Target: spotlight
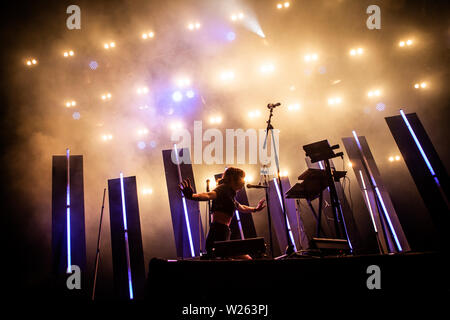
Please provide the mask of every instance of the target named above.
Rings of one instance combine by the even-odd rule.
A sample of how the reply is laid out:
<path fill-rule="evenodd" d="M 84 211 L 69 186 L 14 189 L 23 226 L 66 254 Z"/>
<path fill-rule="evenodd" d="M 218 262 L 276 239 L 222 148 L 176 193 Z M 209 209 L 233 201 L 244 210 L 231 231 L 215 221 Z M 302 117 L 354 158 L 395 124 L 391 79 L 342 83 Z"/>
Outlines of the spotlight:
<path fill-rule="evenodd" d="M 364 51 L 363 48 L 359 48 L 355 49 L 353 48 L 350 50 L 350 54 L 351 56 L 362 55 Z"/>
<path fill-rule="evenodd" d="M 169 129 L 175 131 L 173 130 L 178 130 L 183 128 L 183 124 L 182 123 L 178 121 L 179 122 L 174 122 L 170 124 Z"/>
<path fill-rule="evenodd" d="M 188 24 L 188 29 L 192 31 L 194 30 L 198 30 L 201 26 L 202 25 L 198 22 L 192 22 Z"/>
<path fill-rule="evenodd" d="M 79 120 L 81 116 L 79 112 L 74 112 L 72 116 L 74 118 L 72 119 Z"/>
<path fill-rule="evenodd" d="M 149 133 L 147 132 L 149 132 L 147 128 L 142 128 L 144 129 L 139 129 L 138 131 L 138 135 L 145 135 Z"/>
<path fill-rule="evenodd" d="M 271 73 L 275 70 L 275 66 L 272 64 L 265 64 L 260 67 L 260 69 L 261 73 L 266 74 Z"/>
<path fill-rule="evenodd" d="M 192 90 L 188 90 L 186 93 L 186 97 L 190 99 L 194 97 L 195 95 L 194 91 Z"/>
<path fill-rule="evenodd" d="M 67 108 L 68 106 L 68 108 L 76 106 L 76 101 L 71 100 L 73 101 L 67 101 L 65 104 Z"/>
<path fill-rule="evenodd" d="M 137 89 L 137 94 L 145 94 L 149 92 L 147 91 L 149 91 L 147 87 L 141 87 Z"/>
<path fill-rule="evenodd" d="M 351 168 L 353 166 L 352 162 L 348 162 L 348 166 Z"/>
<path fill-rule="evenodd" d="M 115 46 L 115 42 L 111 42 L 109 43 L 104 43 L 104 48 L 107 49 L 114 48 Z"/>
<path fill-rule="evenodd" d="M 421 88 L 424 88 L 428 85 L 424 82 L 422 82 L 420 85 Z"/>
<path fill-rule="evenodd" d="M 143 39 L 154 38 L 154 32 L 150 32 L 146 33 L 143 33 L 142 36 Z"/>
<path fill-rule="evenodd" d="M 410 46 L 411 45 L 413 44 L 413 41 L 409 39 L 406 41 L 406 45 Z"/>
<path fill-rule="evenodd" d="M 381 95 L 381 91 L 379 89 L 375 89 L 377 90 L 369 91 L 367 95 L 369 96 L 367 97 L 375 97 L 375 96 L 379 97 Z"/>
<path fill-rule="evenodd" d="M 183 95 L 182 94 L 180 91 L 175 91 L 172 95 L 172 97 L 173 101 L 178 102 L 182 100 L 183 99 Z"/>
<path fill-rule="evenodd" d="M 37 64 L 37 60 L 34 58 L 30 59 L 29 58 L 26 62 L 27 65 L 30 66 L 35 65 Z"/>
<path fill-rule="evenodd" d="M 335 97 L 333 98 L 329 98 L 328 100 L 328 104 L 331 105 L 340 104 L 342 101 L 343 100 L 339 97 Z"/>
<path fill-rule="evenodd" d="M 285 8 L 287 8 L 291 5 L 290 4 L 289 2 L 284 2 L 284 4 L 283 4 Z"/>
<path fill-rule="evenodd" d="M 212 116 L 211 118 L 210 116 L 209 122 L 212 124 L 220 124 L 222 121 L 222 117 L 220 116 Z"/>
<path fill-rule="evenodd" d="M 296 103 L 294 104 L 292 104 L 288 106 L 288 110 L 291 111 L 299 110 L 300 108 L 300 104 Z"/>
<path fill-rule="evenodd" d="M 283 4 L 279 3 L 277 5 L 277 9 L 282 9 L 283 8 Z"/>
<path fill-rule="evenodd" d="M 65 52 L 63 53 L 64 57 L 68 57 L 69 53 L 68 55 L 68 52 Z"/>
<path fill-rule="evenodd" d="M 398 156 L 395 156 L 395 160 L 398 161 L 400 161 L 400 156 L 396 155 Z"/>
<path fill-rule="evenodd" d="M 185 77 L 180 77 L 175 80 L 176 85 L 181 88 L 188 86 L 191 84 L 191 80 L 189 78 Z"/>
<path fill-rule="evenodd" d="M 110 134 L 104 134 L 103 136 L 102 134 L 102 139 L 103 141 L 107 141 L 112 140 L 113 136 Z"/>
<path fill-rule="evenodd" d="M 105 93 L 107 94 L 103 94 L 101 97 L 102 100 L 110 100 L 112 96 L 110 93 Z"/>
<path fill-rule="evenodd" d="M 316 61 L 318 60 L 318 54 L 316 53 L 311 53 L 313 54 L 308 54 L 304 56 L 304 60 L 305 62 Z"/>
<path fill-rule="evenodd" d="M 245 175 L 244 181 L 247 183 L 249 183 L 253 181 L 253 176 L 249 175 L 247 175 L 246 177 Z"/>
<path fill-rule="evenodd" d="M 244 14 L 242 12 L 238 13 L 236 15 L 236 13 L 231 15 L 231 20 L 235 22 L 235 21 L 242 20 L 244 18 Z"/>
<path fill-rule="evenodd" d="M 145 195 L 149 195 L 153 193 L 153 189 L 151 188 L 145 188 L 142 190 L 142 194 Z"/>
<path fill-rule="evenodd" d="M 137 145 L 139 149 L 143 150 L 144 148 L 145 150 L 146 145 L 147 144 L 143 141 L 139 141 Z"/>
<path fill-rule="evenodd" d="M 250 111 L 248 114 L 249 118 L 255 118 L 260 116 L 261 114 L 259 110 L 254 110 L 256 111 Z"/>
<path fill-rule="evenodd" d="M 235 75 L 233 71 L 223 71 L 220 75 L 220 79 L 223 81 L 230 81 L 234 79 L 235 77 Z"/>
<path fill-rule="evenodd" d="M 394 157 L 392 156 L 391 156 L 387 159 L 391 162 L 395 161 L 394 160 Z"/>
<path fill-rule="evenodd" d="M 404 47 L 405 46 L 405 42 L 404 41 L 400 41 L 399 44 L 400 47 Z"/>
<path fill-rule="evenodd" d="M 37 60 L 36 59 L 32 59 L 31 61 L 33 65 L 37 64 Z"/>
<path fill-rule="evenodd" d="M 72 50 L 68 51 L 65 51 L 63 54 L 64 57 L 74 56 L 74 51 Z"/>
<path fill-rule="evenodd" d="M 414 86 L 417 90 L 420 86 L 417 82 Z"/>
<path fill-rule="evenodd" d="M 288 171 L 285 170 L 285 171 L 280 172 L 280 176 L 283 177 L 287 177 L 288 175 Z"/>

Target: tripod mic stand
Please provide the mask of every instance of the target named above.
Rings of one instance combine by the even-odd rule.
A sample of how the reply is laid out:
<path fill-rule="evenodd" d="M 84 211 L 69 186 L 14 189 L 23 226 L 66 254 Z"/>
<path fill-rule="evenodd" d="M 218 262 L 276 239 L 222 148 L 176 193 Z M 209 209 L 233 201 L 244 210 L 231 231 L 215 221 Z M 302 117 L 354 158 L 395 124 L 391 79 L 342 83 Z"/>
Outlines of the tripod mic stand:
<path fill-rule="evenodd" d="M 274 152 L 275 164 L 276 162 L 277 176 L 276 183 L 278 183 L 279 188 L 281 196 L 281 205 L 283 214 L 285 221 L 285 227 L 287 243 L 287 247 L 285 253 L 288 256 L 295 252 L 294 245 L 291 241 L 289 234 L 288 218 L 286 212 L 284 196 L 283 188 L 282 186 L 280 172 L 279 162 L 274 134 L 273 132 L 274 128 L 271 123 L 271 121 L 273 114 L 273 110 L 275 107 L 280 105 L 280 103 L 274 104 L 268 104 L 267 108 L 270 110 L 269 119 L 265 122 L 267 123 L 265 139 L 263 145 L 263 149 L 266 149 L 267 145 L 267 138 L 270 131 L 272 138 L 272 144 Z"/>

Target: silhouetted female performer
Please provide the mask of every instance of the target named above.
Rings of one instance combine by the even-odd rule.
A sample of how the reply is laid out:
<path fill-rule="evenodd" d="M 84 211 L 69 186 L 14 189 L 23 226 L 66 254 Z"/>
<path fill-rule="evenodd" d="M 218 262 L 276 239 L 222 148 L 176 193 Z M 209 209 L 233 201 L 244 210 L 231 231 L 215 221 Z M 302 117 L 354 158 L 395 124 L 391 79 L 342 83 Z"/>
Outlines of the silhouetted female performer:
<path fill-rule="evenodd" d="M 215 241 L 225 241 L 230 239 L 231 232 L 229 226 L 236 209 L 243 213 L 251 213 L 260 211 L 265 207 L 264 203 L 265 199 L 261 199 L 256 207 L 252 207 L 241 204 L 235 200 L 236 192 L 243 188 L 245 184 L 244 180 L 245 176 L 245 172 L 241 169 L 233 167 L 228 167 L 225 171 L 222 177 L 218 182 L 218 186 L 210 192 L 194 194 L 189 179 L 183 181 L 179 186 L 186 198 L 195 201 L 205 201 L 212 200 L 212 222 L 206 240 L 206 250 L 208 255 L 211 256 L 211 249 Z M 238 257 L 245 259 L 252 259 L 247 255 Z"/>

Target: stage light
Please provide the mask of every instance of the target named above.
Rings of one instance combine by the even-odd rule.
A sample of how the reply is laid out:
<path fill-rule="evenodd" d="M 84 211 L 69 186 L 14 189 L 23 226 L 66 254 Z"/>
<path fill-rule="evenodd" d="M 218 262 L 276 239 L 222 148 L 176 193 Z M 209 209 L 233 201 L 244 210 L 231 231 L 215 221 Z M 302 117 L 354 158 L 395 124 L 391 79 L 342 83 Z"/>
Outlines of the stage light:
<path fill-rule="evenodd" d="M 244 179 L 245 182 L 247 183 L 251 183 L 253 180 L 253 176 L 249 175 L 246 175 Z"/>
<path fill-rule="evenodd" d="M 173 101 L 178 102 L 182 100 L 183 98 L 183 94 L 179 91 L 175 91 L 172 95 L 172 97 Z"/>
<path fill-rule="evenodd" d="M 222 117 L 220 116 L 213 116 L 209 118 L 209 122 L 212 124 L 220 124 L 222 121 Z"/>
<path fill-rule="evenodd" d="M 353 165 L 352 162 L 348 162 L 348 165 L 351 169 Z"/>
<path fill-rule="evenodd" d="M 413 41 L 409 39 L 406 41 L 406 45 L 410 46 L 411 45 L 413 44 Z"/>
<path fill-rule="evenodd" d="M 279 3 L 277 5 L 277 9 L 282 9 L 283 8 L 283 4 Z"/>
<path fill-rule="evenodd" d="M 217 186 L 216 181 L 214 177 L 210 178 L 209 177 L 210 183 L 210 189 L 212 190 Z"/>
<path fill-rule="evenodd" d="M 428 85 L 424 82 L 422 82 L 420 85 L 421 88 L 424 88 Z"/>
<path fill-rule="evenodd" d="M 292 84 L 289 88 L 290 91 L 295 91 L 296 89 L 297 88 L 293 85 Z"/>
<path fill-rule="evenodd" d="M 30 60 L 29 59 L 26 63 L 28 63 L 26 64 L 30 66 L 32 64 Z"/>
<path fill-rule="evenodd" d="M 146 33 L 143 33 L 142 36 L 143 39 L 154 38 L 154 32 L 150 32 Z"/>
<path fill-rule="evenodd" d="M 394 160 L 394 157 L 392 156 L 391 156 L 387 159 L 391 162 L 395 161 Z"/>
<path fill-rule="evenodd" d="M 142 128 L 144 129 L 139 129 L 138 131 L 138 135 L 145 135 L 149 133 L 147 132 L 149 132 L 147 128 Z"/>
<path fill-rule="evenodd" d="M 316 53 L 311 53 L 313 54 L 308 54 L 304 56 L 304 60 L 305 62 L 316 61 L 318 60 L 318 54 Z"/>
<path fill-rule="evenodd" d="M 142 194 L 144 195 L 148 195 L 153 194 L 153 189 L 151 188 L 145 188 L 142 190 Z"/>
<path fill-rule="evenodd" d="M 198 30 L 201 26 L 202 25 L 198 22 L 192 22 L 188 24 L 188 29 L 192 31 L 194 30 Z"/>
<path fill-rule="evenodd" d="M 351 56 L 362 55 L 364 51 L 363 48 L 359 48 L 355 49 L 353 48 L 350 50 L 350 54 Z"/>
<path fill-rule="evenodd" d="M 68 51 L 66 51 L 63 53 L 64 57 L 74 56 L 74 51 L 72 50 Z"/>
<path fill-rule="evenodd" d="M 68 52 L 65 52 L 63 53 L 64 57 L 68 57 L 69 53 L 68 55 Z"/>
<path fill-rule="evenodd" d="M 395 156 L 395 160 L 398 161 L 400 161 L 400 156 L 396 155 L 398 156 Z"/>
<path fill-rule="evenodd" d="M 404 47 L 405 46 L 405 42 L 404 41 L 400 41 L 399 44 L 400 47 Z"/>
<path fill-rule="evenodd" d="M 33 59 L 31 60 L 32 64 L 35 64 L 33 65 L 37 64 L 37 60 L 36 59 Z"/>
<path fill-rule="evenodd" d="M 226 37 L 228 41 L 232 41 L 235 40 L 236 36 L 237 35 L 233 32 L 231 31 L 227 33 L 226 36 Z"/>
<path fill-rule="evenodd" d="M 105 141 L 107 141 L 112 140 L 113 136 L 110 134 L 103 134 L 102 136 L 102 140 Z"/>
<path fill-rule="evenodd" d="M 98 66 L 98 63 L 95 61 L 91 61 L 89 64 L 90 69 L 92 70 L 96 70 Z"/>
<path fill-rule="evenodd" d="M 175 79 L 175 83 L 179 88 L 183 88 L 189 86 L 191 84 L 191 80 L 187 77 L 179 77 Z"/>
<path fill-rule="evenodd" d="M 333 98 L 329 98 L 328 100 L 328 104 L 331 105 L 340 104 L 342 101 L 343 100 L 339 97 L 335 97 Z"/>
<path fill-rule="evenodd" d="M 376 97 L 374 96 L 379 97 L 381 95 L 381 91 L 378 89 L 371 91 L 368 92 L 368 97 Z"/>
<path fill-rule="evenodd" d="M 288 110 L 291 111 L 299 110 L 300 108 L 300 104 L 296 103 L 294 104 L 288 105 Z"/>
<path fill-rule="evenodd" d="M 290 5 L 290 3 L 288 2 L 284 2 L 283 6 L 286 8 L 288 8 Z"/>
<path fill-rule="evenodd" d="M 256 111 L 250 111 L 248 114 L 249 117 L 251 118 L 255 118 L 260 116 L 260 111 L 258 110 L 254 110 Z"/>
<path fill-rule="evenodd" d="M 34 58 L 27 60 L 26 63 L 28 66 L 36 65 L 37 64 L 37 60 Z"/>
<path fill-rule="evenodd" d="M 143 105 L 138 107 L 140 110 L 144 110 L 149 108 L 149 106 L 147 105 Z"/>
<path fill-rule="evenodd" d="M 110 100 L 112 96 L 110 93 L 106 93 L 102 95 L 101 98 L 103 100 Z"/>
<path fill-rule="evenodd" d="M 417 82 L 414 86 L 417 90 L 420 86 Z"/>
<path fill-rule="evenodd" d="M 137 144 L 138 148 L 142 150 L 145 149 L 146 145 L 147 144 L 143 141 L 139 141 Z"/>
<path fill-rule="evenodd" d="M 244 18 L 244 14 L 241 12 L 240 13 L 234 14 L 231 15 L 231 20 L 235 22 L 235 21 L 242 20 Z"/>
<path fill-rule="evenodd" d="M 111 42 L 109 43 L 104 43 L 104 48 L 107 49 L 114 48 L 115 46 L 115 42 Z"/>
<path fill-rule="evenodd" d="M 266 74 L 272 73 L 275 69 L 275 66 L 272 64 L 265 64 L 260 67 L 260 69 L 261 73 Z"/>
<path fill-rule="evenodd" d="M 147 91 L 149 91 L 147 87 L 141 87 L 137 89 L 137 93 L 140 95 L 141 94 L 145 94 L 149 92 Z"/>
<path fill-rule="evenodd" d="M 169 127 L 171 131 L 179 130 L 183 128 L 183 124 L 179 121 L 171 123 Z"/>
<path fill-rule="evenodd" d="M 68 106 L 68 108 L 76 106 L 76 101 L 70 100 L 72 101 L 67 101 L 65 104 L 67 108 Z"/>
<path fill-rule="evenodd" d="M 377 111 L 381 111 L 380 112 L 384 110 L 385 110 L 386 105 L 383 103 L 381 102 L 377 104 L 376 107 Z"/>
<path fill-rule="evenodd" d="M 195 92 L 192 90 L 188 90 L 186 93 L 186 97 L 190 99 L 194 97 L 195 96 Z"/>
<path fill-rule="evenodd" d="M 72 119 L 79 120 L 81 116 L 79 112 L 74 112 L 72 116 L 74 118 Z"/>
<path fill-rule="evenodd" d="M 231 71 L 223 71 L 220 75 L 220 79 L 223 81 L 230 81 L 234 79 L 235 78 L 235 74 L 234 72 L 230 70 Z"/>
<path fill-rule="evenodd" d="M 414 88 L 418 89 L 421 88 L 423 89 L 427 87 L 427 83 L 425 82 L 421 82 L 420 84 L 418 83 L 417 82 L 414 86 Z"/>
<path fill-rule="evenodd" d="M 285 170 L 285 171 L 280 172 L 280 177 L 287 177 L 288 175 L 288 171 Z"/>

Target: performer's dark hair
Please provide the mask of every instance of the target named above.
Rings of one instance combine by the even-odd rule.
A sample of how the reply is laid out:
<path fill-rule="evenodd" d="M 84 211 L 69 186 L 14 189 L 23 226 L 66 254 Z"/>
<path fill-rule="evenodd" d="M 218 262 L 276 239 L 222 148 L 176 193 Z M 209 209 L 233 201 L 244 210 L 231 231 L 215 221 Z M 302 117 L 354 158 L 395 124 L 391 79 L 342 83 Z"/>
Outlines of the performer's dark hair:
<path fill-rule="evenodd" d="M 221 177 L 218 181 L 218 185 L 223 184 L 230 184 L 233 182 L 237 182 L 240 178 L 244 178 L 245 177 L 245 173 L 242 169 L 234 167 L 228 167 L 223 174 L 222 179 Z"/>

